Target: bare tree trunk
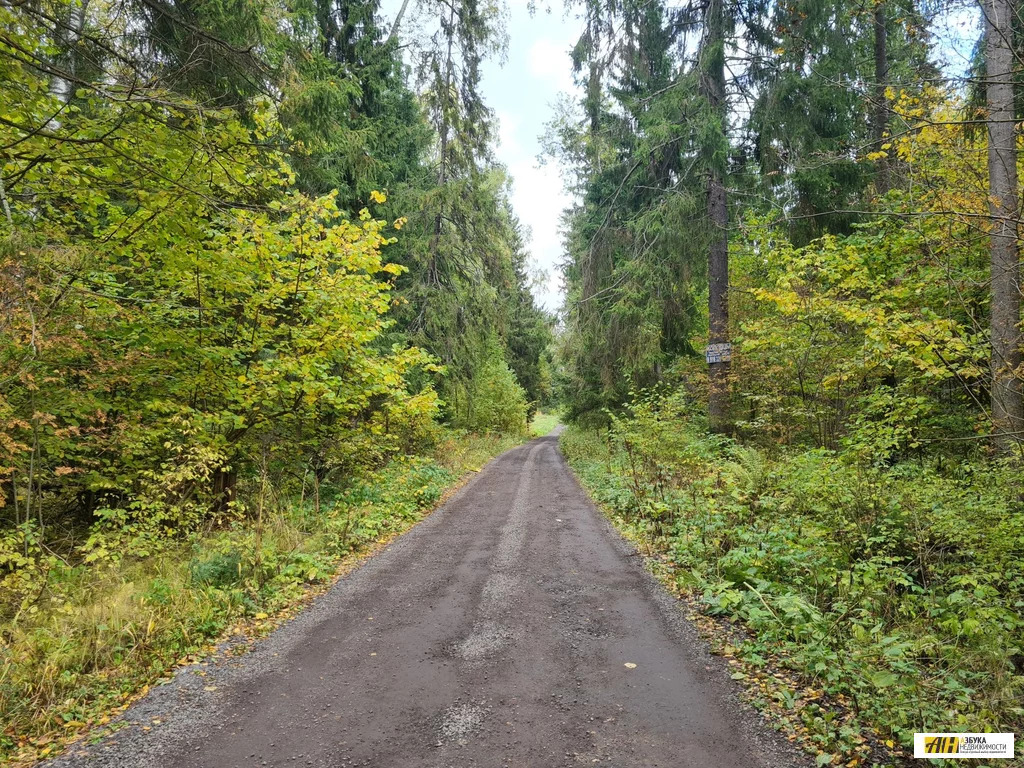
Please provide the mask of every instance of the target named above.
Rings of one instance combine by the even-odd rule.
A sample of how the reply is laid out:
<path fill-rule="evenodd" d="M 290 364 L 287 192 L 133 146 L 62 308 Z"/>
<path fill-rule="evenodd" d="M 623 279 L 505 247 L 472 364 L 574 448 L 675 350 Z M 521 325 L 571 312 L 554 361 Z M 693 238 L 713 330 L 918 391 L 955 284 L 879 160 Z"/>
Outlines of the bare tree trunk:
<path fill-rule="evenodd" d="M 872 116 L 872 127 L 873 151 L 882 151 L 888 120 L 888 108 L 886 93 L 889 66 L 888 62 L 886 0 L 876 0 L 874 11 L 874 63 L 875 89 Z M 878 194 L 883 195 L 890 189 L 890 166 L 887 156 L 878 160 L 876 164 L 876 180 L 875 184 Z"/>
<path fill-rule="evenodd" d="M 0 162 L 0 204 L 2 207 L 3 213 L 8 225 L 13 228 L 13 219 L 9 203 L 6 194 L 6 189 L 3 181 L 2 172 L 2 162 Z"/>
<path fill-rule="evenodd" d="M 439 265 L 439 249 L 441 236 L 443 231 L 445 194 L 444 189 L 448 181 L 448 161 L 451 105 L 453 78 L 453 45 L 455 33 L 455 8 L 454 3 L 451 8 L 447 26 L 445 30 L 447 37 L 447 43 L 445 79 L 445 92 L 441 101 L 440 123 L 438 130 L 440 138 L 438 180 L 438 186 L 440 190 L 439 207 L 435 217 L 430 247 L 430 259 L 428 267 L 429 278 L 435 286 L 440 286 Z"/>
<path fill-rule="evenodd" d="M 1017 369 L 1021 363 L 1020 341 L 1020 272 L 1018 242 L 1018 184 L 1016 162 L 1013 69 L 1013 0 L 985 0 L 986 32 L 986 97 L 988 109 L 988 157 L 991 227 L 990 255 L 991 269 L 991 404 L 995 443 L 1000 450 L 1007 450 L 1016 443 L 1024 421 L 1024 403 Z"/>
<path fill-rule="evenodd" d="M 706 68 L 704 86 L 713 117 L 720 125 L 719 146 L 712 148 L 707 193 L 707 211 L 713 232 L 708 255 L 709 287 L 709 343 L 707 356 L 709 367 L 709 419 L 711 430 L 718 432 L 728 432 L 729 372 L 731 355 L 728 324 L 728 214 L 724 173 L 725 158 L 718 155 L 727 144 L 726 131 L 727 117 L 725 95 L 724 24 L 722 0 L 710 0 L 707 7 Z"/>
<path fill-rule="evenodd" d="M 74 76 L 76 68 L 75 53 L 74 49 L 81 37 L 84 28 L 85 16 L 89 0 L 73 0 L 64 29 L 57 28 L 57 38 L 60 42 L 62 52 L 58 59 L 58 66 L 64 73 Z M 69 103 L 73 90 L 71 79 L 55 74 L 50 83 L 50 94 L 63 104 Z M 55 117 L 51 122 L 57 127 L 61 126 L 59 121 Z"/>
<path fill-rule="evenodd" d="M 403 0 L 401 7 L 392 25 L 387 41 L 389 43 L 396 39 L 400 25 L 407 10 L 410 0 Z"/>

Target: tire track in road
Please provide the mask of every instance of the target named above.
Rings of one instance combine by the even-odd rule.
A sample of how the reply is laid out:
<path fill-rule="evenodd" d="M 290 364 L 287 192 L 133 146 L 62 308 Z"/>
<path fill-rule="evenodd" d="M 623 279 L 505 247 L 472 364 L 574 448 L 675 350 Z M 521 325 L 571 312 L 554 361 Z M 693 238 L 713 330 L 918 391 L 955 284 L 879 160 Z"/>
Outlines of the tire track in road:
<path fill-rule="evenodd" d="M 456 646 L 455 652 L 462 659 L 472 662 L 482 661 L 496 654 L 513 642 L 516 636 L 514 629 L 501 623 L 520 598 L 520 582 L 519 567 L 528 524 L 526 504 L 536 466 L 534 457 L 544 446 L 539 444 L 532 448 L 520 473 L 520 477 L 508 516 L 504 523 L 492 562 L 489 576 L 484 584 L 476 611 L 477 619 L 469 636 Z"/>

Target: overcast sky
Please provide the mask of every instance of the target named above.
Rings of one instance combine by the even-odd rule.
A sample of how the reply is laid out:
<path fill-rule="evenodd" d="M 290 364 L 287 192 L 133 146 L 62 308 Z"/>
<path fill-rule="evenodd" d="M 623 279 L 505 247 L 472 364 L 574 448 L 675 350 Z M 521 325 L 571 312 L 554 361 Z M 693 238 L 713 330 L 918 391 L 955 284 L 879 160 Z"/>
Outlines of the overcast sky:
<path fill-rule="evenodd" d="M 567 202 L 557 167 L 550 164 L 540 167 L 537 161 L 545 125 L 554 115 L 554 104 L 560 92 L 573 92 L 569 51 L 580 35 L 581 23 L 574 15 L 567 19 L 559 4 L 549 13 L 540 8 L 531 16 L 525 0 L 510 0 L 508 24 L 509 45 L 507 62 L 488 61 L 483 69 L 483 95 L 499 120 L 499 143 L 496 149 L 497 159 L 507 167 L 513 179 L 512 206 L 529 233 L 532 270 L 545 272 L 544 282 L 534 287 L 535 298 L 547 309 L 555 310 L 562 304 L 561 279 L 558 265 L 561 260 L 561 237 L 559 233 L 559 217 Z"/>

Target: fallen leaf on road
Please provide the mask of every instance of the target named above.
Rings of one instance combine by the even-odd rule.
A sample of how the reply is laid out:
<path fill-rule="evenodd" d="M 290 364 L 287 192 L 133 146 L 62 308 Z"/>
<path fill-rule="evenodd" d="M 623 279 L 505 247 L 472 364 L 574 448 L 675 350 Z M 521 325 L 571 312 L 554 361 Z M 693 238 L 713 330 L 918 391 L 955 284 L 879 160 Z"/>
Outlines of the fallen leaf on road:
<path fill-rule="evenodd" d="M 623 665 L 628 669 L 635 669 L 637 666 L 637 664 L 631 662 L 627 662 Z"/>

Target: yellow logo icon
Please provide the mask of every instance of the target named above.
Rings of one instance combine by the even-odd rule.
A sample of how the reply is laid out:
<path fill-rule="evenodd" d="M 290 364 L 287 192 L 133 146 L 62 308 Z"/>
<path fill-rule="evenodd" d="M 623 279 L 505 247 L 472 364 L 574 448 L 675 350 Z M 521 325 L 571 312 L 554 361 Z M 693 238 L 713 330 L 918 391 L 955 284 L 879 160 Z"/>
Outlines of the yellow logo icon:
<path fill-rule="evenodd" d="M 926 736 L 924 739 L 925 752 L 929 754 L 955 754 L 959 752 L 960 738 L 951 736 Z"/>

